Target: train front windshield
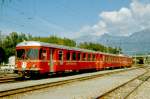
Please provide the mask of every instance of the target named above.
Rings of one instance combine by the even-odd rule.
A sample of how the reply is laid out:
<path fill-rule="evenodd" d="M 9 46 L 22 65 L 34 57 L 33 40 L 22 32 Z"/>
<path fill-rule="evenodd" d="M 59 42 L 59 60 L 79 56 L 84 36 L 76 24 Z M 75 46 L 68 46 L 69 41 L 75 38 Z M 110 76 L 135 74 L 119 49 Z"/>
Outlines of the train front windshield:
<path fill-rule="evenodd" d="M 17 49 L 17 59 L 22 60 L 31 59 L 29 60 L 34 60 L 38 59 L 38 55 L 39 51 L 38 49 Z"/>

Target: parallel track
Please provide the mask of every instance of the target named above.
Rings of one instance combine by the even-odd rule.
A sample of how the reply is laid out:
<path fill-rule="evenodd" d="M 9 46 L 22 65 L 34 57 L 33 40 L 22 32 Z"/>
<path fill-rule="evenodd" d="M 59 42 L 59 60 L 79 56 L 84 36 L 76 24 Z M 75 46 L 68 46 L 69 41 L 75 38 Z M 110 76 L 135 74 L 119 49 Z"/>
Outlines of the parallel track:
<path fill-rule="evenodd" d="M 142 74 L 138 76 L 133 79 L 132 79 L 125 83 L 121 85 L 116 87 L 117 88 L 112 89 L 97 97 L 96 99 L 109 99 L 107 98 L 112 99 L 116 99 L 111 96 L 113 96 L 117 95 L 114 93 L 119 93 L 121 88 L 123 89 L 121 90 L 124 90 L 126 85 L 131 83 L 136 80 L 141 78 L 145 78 L 131 90 L 127 91 L 129 92 L 124 92 L 126 93 L 125 96 L 121 97 L 122 96 L 118 97 L 122 99 L 127 99 L 133 92 L 137 90 L 138 86 L 139 87 L 146 81 L 150 78 L 150 74 L 149 76 L 146 75 L 150 72 L 149 68 L 147 68 L 145 73 Z"/>
<path fill-rule="evenodd" d="M 128 93 L 124 99 L 126 99 L 134 92 L 146 81 L 149 79 L 150 79 L 150 76 L 147 76 L 145 80 L 144 80 L 137 86 L 136 87 L 136 88 L 132 90 L 132 91 Z"/>
<path fill-rule="evenodd" d="M 19 77 L 10 77 L 8 78 L 0 78 L 0 84 L 7 83 L 18 82 L 15 80 Z"/>
<path fill-rule="evenodd" d="M 137 69 L 139 68 L 133 68 L 131 69 L 126 69 L 117 71 L 107 72 L 109 73 L 98 74 L 96 75 L 95 73 L 95 75 L 78 78 L 75 78 L 61 81 L 57 82 L 46 83 L 44 84 L 39 85 L 31 86 L 21 88 L 11 89 L 13 90 L 0 91 L 1 95 L 0 93 L 0 97 L 3 97 L 17 94 L 22 93 L 24 93 L 30 91 L 41 89 L 51 87 L 62 85 L 74 82 L 87 80 L 92 79 L 103 76 L 108 75 L 114 74 L 127 71 Z"/>

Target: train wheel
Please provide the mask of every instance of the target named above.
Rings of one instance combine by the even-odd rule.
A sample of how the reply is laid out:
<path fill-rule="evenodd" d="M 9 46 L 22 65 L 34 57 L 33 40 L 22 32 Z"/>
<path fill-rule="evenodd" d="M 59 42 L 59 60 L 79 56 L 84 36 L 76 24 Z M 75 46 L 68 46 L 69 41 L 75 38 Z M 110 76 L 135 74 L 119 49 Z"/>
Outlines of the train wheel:
<path fill-rule="evenodd" d="M 24 78 L 25 77 L 24 73 L 19 71 L 18 74 L 19 78 Z"/>
<path fill-rule="evenodd" d="M 24 78 L 26 79 L 30 79 L 31 77 L 31 75 L 25 75 Z"/>

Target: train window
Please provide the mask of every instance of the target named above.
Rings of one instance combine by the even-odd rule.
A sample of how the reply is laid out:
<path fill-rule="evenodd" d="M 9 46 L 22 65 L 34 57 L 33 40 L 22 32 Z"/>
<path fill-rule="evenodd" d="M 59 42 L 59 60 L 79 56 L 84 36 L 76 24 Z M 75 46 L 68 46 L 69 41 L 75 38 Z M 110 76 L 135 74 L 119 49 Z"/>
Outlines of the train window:
<path fill-rule="evenodd" d="M 25 57 L 25 50 L 23 49 L 17 49 L 17 59 L 24 59 Z"/>
<path fill-rule="evenodd" d="M 92 61 L 95 61 L 95 54 L 93 54 L 92 57 Z"/>
<path fill-rule="evenodd" d="M 107 63 L 107 56 L 105 56 L 105 60 Z"/>
<path fill-rule="evenodd" d="M 40 49 L 40 59 L 45 60 L 47 57 L 46 50 L 42 49 Z"/>
<path fill-rule="evenodd" d="M 66 54 L 66 60 L 70 60 L 70 53 L 69 50 Z"/>
<path fill-rule="evenodd" d="M 76 52 L 73 52 L 72 55 L 72 60 L 76 60 Z"/>
<path fill-rule="evenodd" d="M 113 62 L 113 58 L 112 55 L 110 61 Z"/>
<path fill-rule="evenodd" d="M 29 49 L 27 50 L 26 51 L 26 58 L 29 59 L 33 60 L 38 59 L 38 53 L 39 53 L 38 49 Z"/>
<path fill-rule="evenodd" d="M 92 60 L 91 59 L 91 54 L 88 54 L 88 61 Z"/>
<path fill-rule="evenodd" d="M 102 59 L 102 56 L 100 54 L 99 56 L 99 61 L 103 60 Z"/>
<path fill-rule="evenodd" d="M 79 62 L 81 54 L 79 52 L 77 55 L 77 59 Z"/>
<path fill-rule="evenodd" d="M 63 51 L 61 50 L 59 51 L 58 52 L 58 60 L 63 60 Z"/>
<path fill-rule="evenodd" d="M 86 61 L 86 53 L 83 53 L 83 58 L 82 56 L 83 61 Z"/>

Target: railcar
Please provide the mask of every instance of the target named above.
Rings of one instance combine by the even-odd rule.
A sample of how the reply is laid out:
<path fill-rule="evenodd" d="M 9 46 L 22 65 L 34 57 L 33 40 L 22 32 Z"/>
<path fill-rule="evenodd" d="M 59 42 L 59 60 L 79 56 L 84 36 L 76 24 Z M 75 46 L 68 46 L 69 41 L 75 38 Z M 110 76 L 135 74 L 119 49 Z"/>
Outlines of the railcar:
<path fill-rule="evenodd" d="M 104 53 L 90 50 L 77 48 L 73 47 L 68 47 L 66 46 L 53 44 L 35 41 L 27 41 L 19 43 L 16 47 L 16 62 L 15 73 L 16 73 L 23 77 L 28 77 L 46 74 L 52 73 L 65 72 L 77 71 L 88 70 L 99 70 L 107 68 L 113 68 L 126 67 L 130 67 L 132 64 L 132 58 L 128 56 L 123 55 L 119 55 Z"/>

